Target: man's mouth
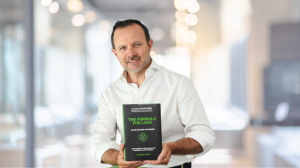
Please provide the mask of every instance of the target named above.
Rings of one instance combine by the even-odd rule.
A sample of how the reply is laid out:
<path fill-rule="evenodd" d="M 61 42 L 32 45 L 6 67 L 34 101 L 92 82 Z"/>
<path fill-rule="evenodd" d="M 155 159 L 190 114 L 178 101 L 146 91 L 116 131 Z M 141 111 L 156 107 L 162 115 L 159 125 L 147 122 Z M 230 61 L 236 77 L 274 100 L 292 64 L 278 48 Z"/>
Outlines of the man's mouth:
<path fill-rule="evenodd" d="M 139 61 L 141 59 L 137 59 L 137 60 L 128 61 L 127 63 L 135 63 Z"/>

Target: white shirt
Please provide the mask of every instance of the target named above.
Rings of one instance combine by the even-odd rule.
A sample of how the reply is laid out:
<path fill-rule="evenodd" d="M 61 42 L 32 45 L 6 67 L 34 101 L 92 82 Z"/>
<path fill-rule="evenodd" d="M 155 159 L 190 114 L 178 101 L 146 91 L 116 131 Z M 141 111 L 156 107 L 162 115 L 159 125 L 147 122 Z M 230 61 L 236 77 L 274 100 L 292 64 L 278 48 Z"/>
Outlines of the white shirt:
<path fill-rule="evenodd" d="M 184 163 L 193 161 L 194 157 L 201 156 L 211 149 L 215 141 L 215 136 L 208 121 L 205 111 L 198 95 L 191 81 L 186 77 L 171 71 L 159 65 L 152 59 L 152 63 L 146 71 L 145 74 L 145 80 L 139 87 L 133 83 L 127 83 L 127 72 L 124 70 L 120 78 L 111 84 L 101 95 L 98 112 L 96 127 L 94 131 L 94 135 L 91 140 L 91 154 L 100 164 L 102 156 L 107 150 L 112 148 L 119 150 L 119 146 L 117 142 L 115 142 L 117 130 L 121 133 L 123 132 L 122 104 L 161 103 L 162 139 L 162 143 L 173 142 L 185 138 L 191 138 L 200 143 L 203 149 L 203 152 L 195 155 L 171 155 L 170 161 L 167 166 L 161 165 L 153 165 L 147 164 L 142 167 L 170 167 L 180 165 Z M 122 139 L 121 142 L 123 142 L 123 135 L 121 134 Z"/>

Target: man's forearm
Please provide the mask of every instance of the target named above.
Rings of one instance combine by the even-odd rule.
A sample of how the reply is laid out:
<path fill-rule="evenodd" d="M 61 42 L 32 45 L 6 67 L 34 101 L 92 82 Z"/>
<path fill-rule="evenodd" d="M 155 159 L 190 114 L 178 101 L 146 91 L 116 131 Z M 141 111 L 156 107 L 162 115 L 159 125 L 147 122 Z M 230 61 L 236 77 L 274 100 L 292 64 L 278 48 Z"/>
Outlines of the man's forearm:
<path fill-rule="evenodd" d="M 176 141 L 177 142 L 169 142 L 168 145 L 171 149 L 171 153 L 174 154 L 180 155 L 195 154 L 203 152 L 203 149 L 199 142 L 191 138 L 184 138 L 184 139 Z"/>
<path fill-rule="evenodd" d="M 110 149 L 106 151 L 103 155 L 101 161 L 101 163 L 104 163 L 113 165 L 117 165 L 118 164 L 117 160 L 118 162 L 118 157 L 119 151 L 115 149 Z"/>

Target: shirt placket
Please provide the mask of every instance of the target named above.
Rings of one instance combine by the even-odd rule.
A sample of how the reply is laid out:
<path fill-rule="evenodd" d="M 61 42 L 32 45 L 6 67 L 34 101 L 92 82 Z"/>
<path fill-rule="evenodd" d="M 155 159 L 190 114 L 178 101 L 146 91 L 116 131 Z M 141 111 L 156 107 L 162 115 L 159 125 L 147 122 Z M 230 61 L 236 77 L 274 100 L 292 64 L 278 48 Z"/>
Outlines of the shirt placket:
<path fill-rule="evenodd" d="M 135 97 L 135 103 L 137 104 L 139 104 L 143 103 L 143 97 L 142 88 L 140 87 L 141 88 L 137 88 L 137 92 L 135 93 L 137 93 Z"/>
<path fill-rule="evenodd" d="M 133 91 L 135 94 L 134 103 L 138 104 L 142 104 L 143 103 L 143 99 L 146 85 L 147 85 L 147 78 L 152 75 L 151 71 L 147 70 L 145 76 L 146 74 L 146 78 L 142 85 L 138 88 L 138 86 L 136 84 L 132 83 L 130 83 L 131 87 L 132 87 Z"/>
<path fill-rule="evenodd" d="M 135 97 L 135 103 L 140 104 L 144 103 L 143 102 L 143 99 L 146 87 L 147 87 L 147 78 L 149 77 L 150 73 L 147 69 L 145 76 L 146 74 L 146 77 L 144 81 L 140 87 L 138 88 L 137 93 Z"/>

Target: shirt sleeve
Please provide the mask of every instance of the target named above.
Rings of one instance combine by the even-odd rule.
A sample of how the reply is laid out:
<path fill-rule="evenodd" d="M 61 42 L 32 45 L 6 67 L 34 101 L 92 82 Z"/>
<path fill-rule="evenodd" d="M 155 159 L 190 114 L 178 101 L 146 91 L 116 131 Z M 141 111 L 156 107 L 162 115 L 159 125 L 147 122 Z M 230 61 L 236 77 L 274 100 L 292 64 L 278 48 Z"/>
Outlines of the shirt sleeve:
<path fill-rule="evenodd" d="M 193 155 L 187 155 L 188 158 L 201 156 L 208 152 L 212 147 L 214 145 L 215 139 L 214 131 L 212 129 L 208 120 L 206 113 L 198 95 L 197 92 L 192 83 L 188 78 L 184 77 L 178 89 L 178 113 L 182 123 L 184 126 L 185 138 L 191 138 L 197 141 L 203 147 L 203 152 Z"/>
<path fill-rule="evenodd" d="M 101 163 L 101 160 L 104 153 L 109 149 L 114 149 L 119 150 L 119 144 L 115 141 L 116 139 L 117 128 L 116 124 L 116 120 L 115 116 L 111 113 L 110 107 L 107 100 L 107 94 L 106 96 L 104 91 L 101 96 L 98 111 L 96 126 L 94 130 L 94 134 L 90 142 L 91 147 L 90 149 L 90 153 L 94 159 Z"/>

